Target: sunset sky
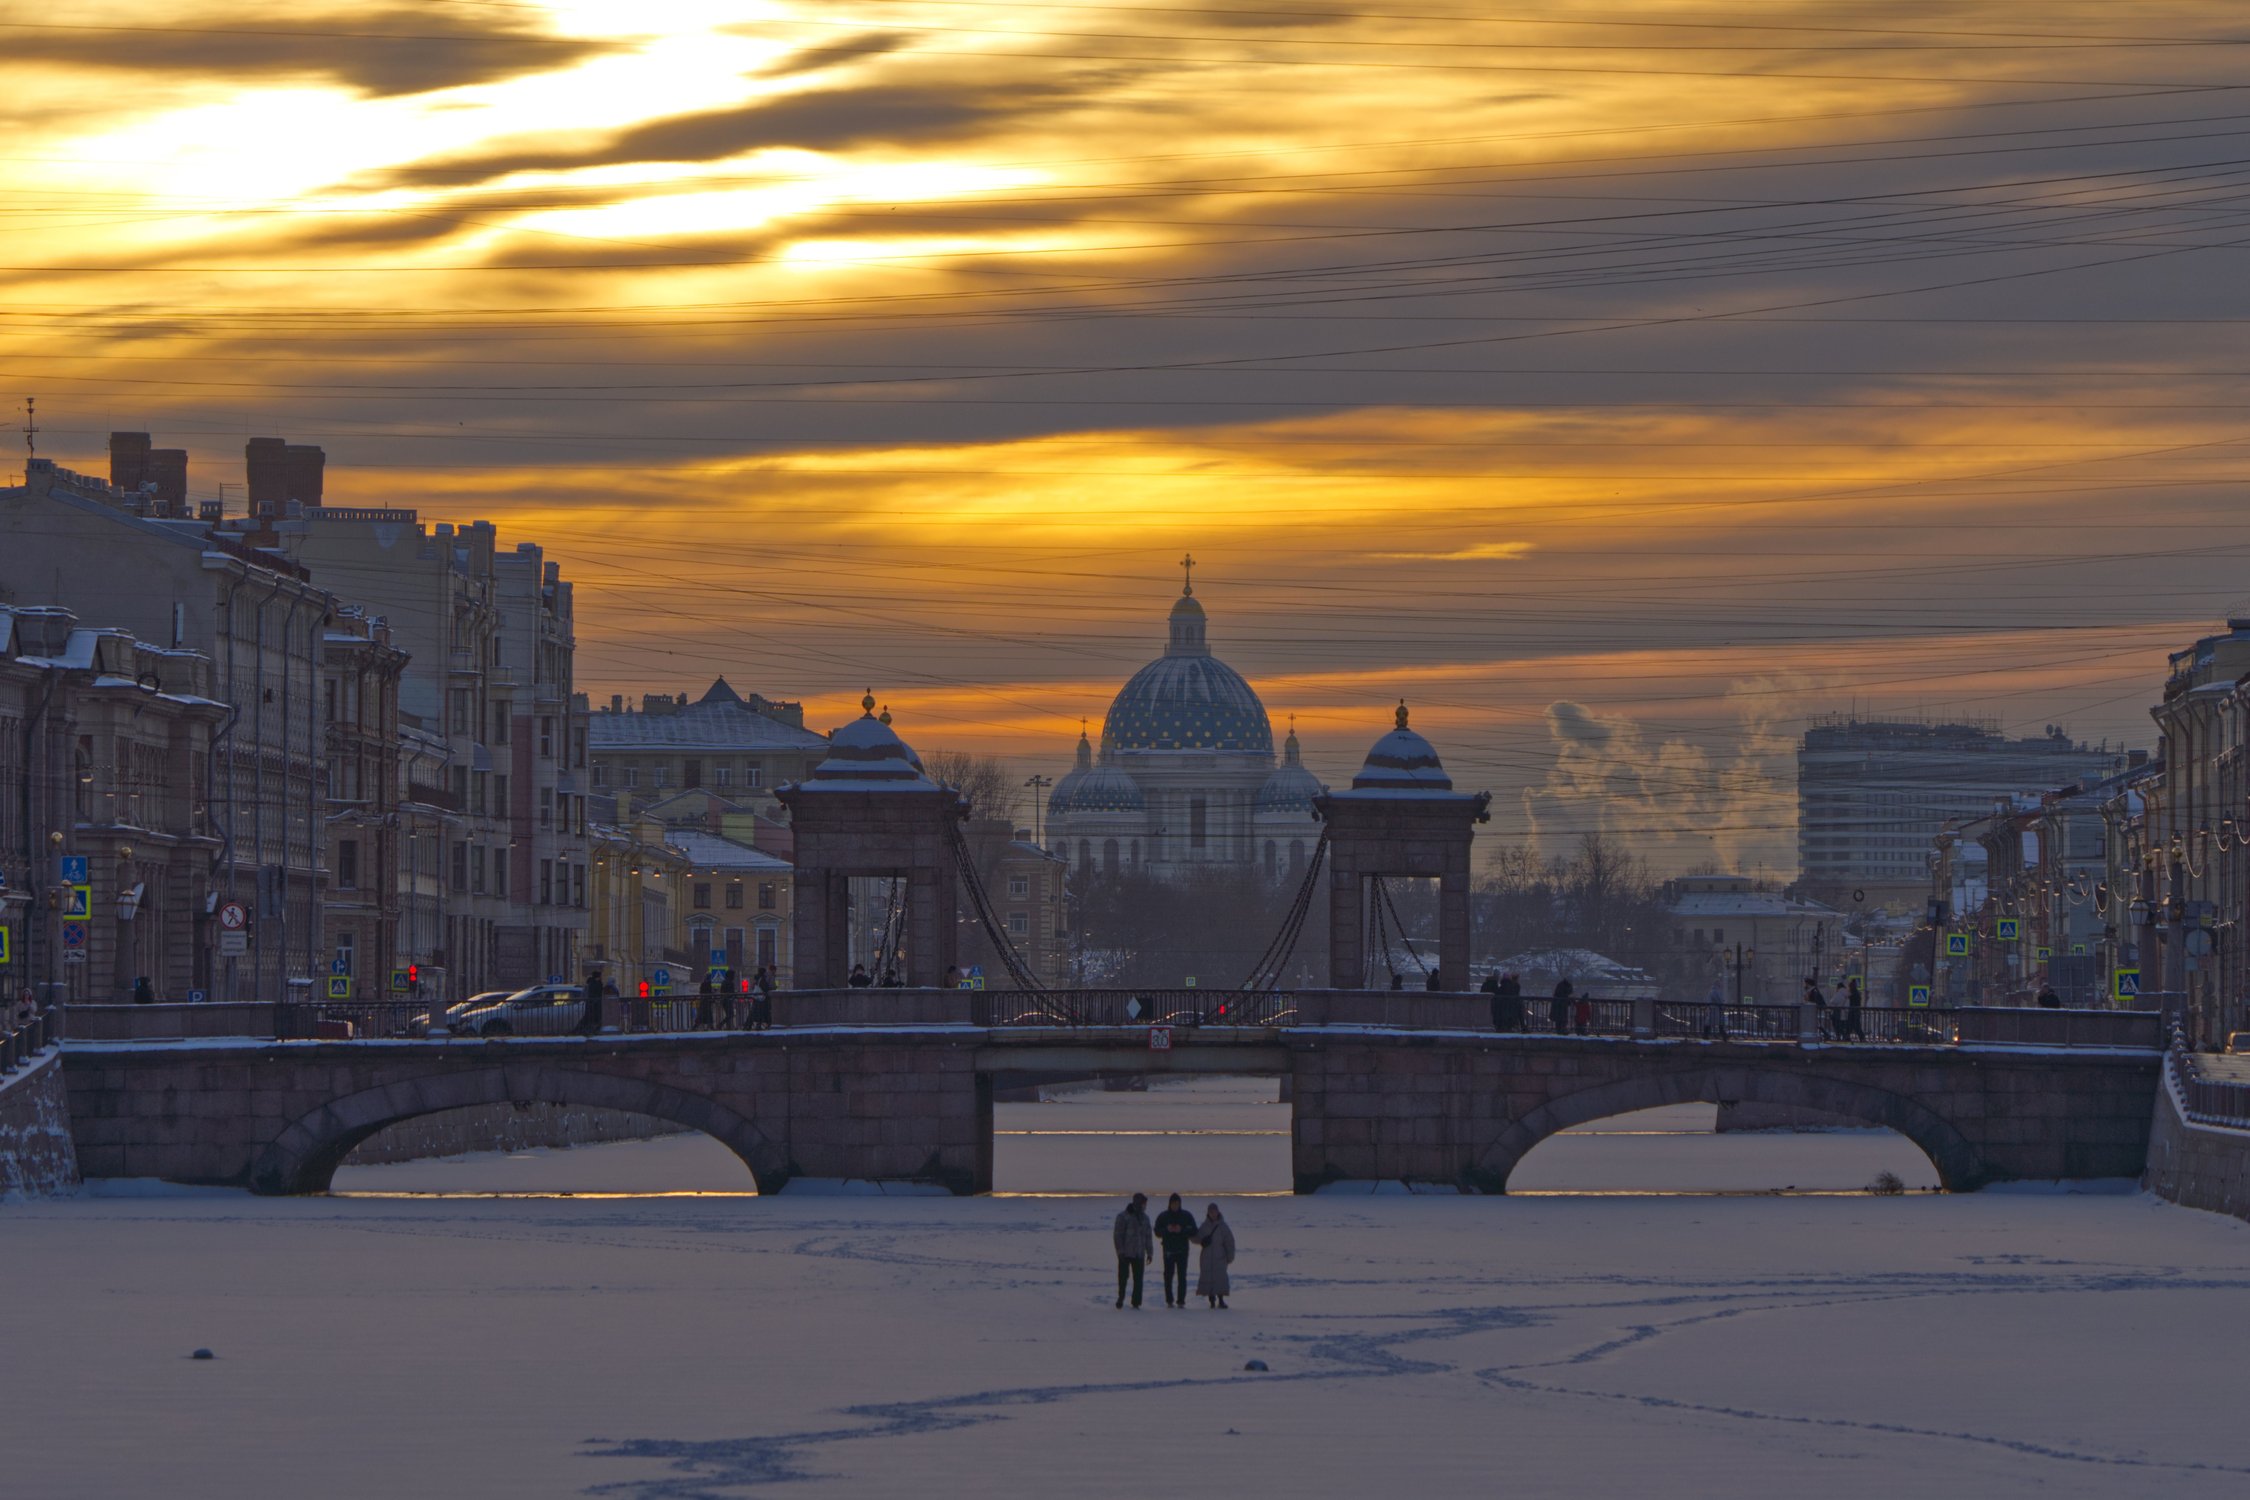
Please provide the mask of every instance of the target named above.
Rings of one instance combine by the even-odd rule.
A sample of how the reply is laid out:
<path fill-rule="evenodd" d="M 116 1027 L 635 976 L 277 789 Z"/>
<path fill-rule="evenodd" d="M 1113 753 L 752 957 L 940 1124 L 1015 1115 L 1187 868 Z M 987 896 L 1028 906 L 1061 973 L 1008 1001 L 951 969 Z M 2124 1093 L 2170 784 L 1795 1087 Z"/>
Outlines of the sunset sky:
<path fill-rule="evenodd" d="M 699 690 L 717 673 L 838 723 L 870 683 L 917 746 L 994 750 L 1056 775 L 1125 675 L 1156 652 L 1189 550 L 1214 640 L 1331 781 L 1346 778 L 1403 694 L 1462 785 L 1496 790 L 1493 836 L 1561 849 L 1587 827 L 1627 834 L 1663 867 L 1794 868 L 1790 746 L 1809 717 L 1849 709 L 1963 715 L 2144 745 L 2164 656 L 2249 602 L 2250 11 L 2219 4 L 1876 0 L 1337 5 L 1013 4 L 984 0 L 309 4 L 15 3 L 0 4 L 0 361 L 11 412 L 37 396 L 41 455 L 99 473 L 113 427 L 190 449 L 192 494 L 240 496 L 243 440 L 265 434 L 326 447 L 329 503 L 405 505 L 545 543 L 578 585 L 580 686 L 591 693 Z"/>

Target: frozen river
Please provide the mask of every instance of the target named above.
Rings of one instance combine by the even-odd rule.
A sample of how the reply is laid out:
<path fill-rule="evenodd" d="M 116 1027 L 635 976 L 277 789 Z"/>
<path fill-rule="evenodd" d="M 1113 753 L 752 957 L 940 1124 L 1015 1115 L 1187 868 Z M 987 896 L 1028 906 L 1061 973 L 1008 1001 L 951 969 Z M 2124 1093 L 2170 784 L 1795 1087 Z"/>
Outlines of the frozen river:
<path fill-rule="evenodd" d="M 1246 1084 L 1215 1083 L 1002 1109 L 997 1172 L 1007 1195 L 981 1199 L 748 1196 L 733 1160 L 701 1137 L 354 1171 L 338 1185 L 374 1195 L 274 1201 L 218 1192 L 81 1198 L 0 1208 L 0 1256 L 12 1288 L 0 1471 L 10 1496 L 49 1497 L 725 1497 L 779 1491 L 843 1496 L 1446 1495 L 1753 1497 L 2240 1496 L 2249 1485 L 2235 1331 L 2250 1319 L 2250 1226 L 2129 1195 L 1840 1195 L 1882 1169 L 1925 1183 L 1931 1172 L 1906 1143 L 1877 1133 L 1714 1138 L 1706 1109 L 1630 1117 L 1548 1144 L 1526 1160 L 1511 1198 L 1286 1196 L 1286 1115 Z M 1048 1194 L 1129 1187 L 1221 1195 L 1242 1245 L 1232 1311 L 1113 1308 L 1108 1199 Z M 1812 1196 L 1649 1196 L 1623 1190 L 1755 1192 L 1794 1185 Z M 573 1190 L 577 1197 L 394 1195 Z"/>

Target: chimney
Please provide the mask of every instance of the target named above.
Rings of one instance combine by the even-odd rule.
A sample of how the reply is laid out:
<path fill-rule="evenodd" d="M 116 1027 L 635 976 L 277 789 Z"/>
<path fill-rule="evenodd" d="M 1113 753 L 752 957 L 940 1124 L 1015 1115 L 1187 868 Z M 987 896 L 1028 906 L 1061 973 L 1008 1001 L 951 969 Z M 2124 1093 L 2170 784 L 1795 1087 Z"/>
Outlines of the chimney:
<path fill-rule="evenodd" d="M 284 447 L 288 491 L 287 498 L 296 500 L 307 506 L 322 505 L 325 459 L 324 450 L 319 446 L 290 444 Z"/>
<path fill-rule="evenodd" d="M 624 709 L 624 702 L 622 693 L 613 693 L 610 702 L 610 712 L 615 713 L 622 713 Z"/>
<path fill-rule="evenodd" d="M 245 463 L 248 486 L 248 511 L 253 516 L 278 514 L 284 502 L 289 498 L 288 445 L 280 438 L 258 437 L 249 440 L 245 448 Z"/>
<path fill-rule="evenodd" d="M 156 497 L 175 516 L 185 516 L 187 512 L 187 480 L 188 454 L 186 449 L 152 449 L 147 452 L 146 479 L 154 484 Z"/>
<path fill-rule="evenodd" d="M 110 482 L 113 487 L 130 493 L 135 492 L 149 479 L 150 435 L 145 432 L 112 431 L 109 438 L 110 466 Z"/>

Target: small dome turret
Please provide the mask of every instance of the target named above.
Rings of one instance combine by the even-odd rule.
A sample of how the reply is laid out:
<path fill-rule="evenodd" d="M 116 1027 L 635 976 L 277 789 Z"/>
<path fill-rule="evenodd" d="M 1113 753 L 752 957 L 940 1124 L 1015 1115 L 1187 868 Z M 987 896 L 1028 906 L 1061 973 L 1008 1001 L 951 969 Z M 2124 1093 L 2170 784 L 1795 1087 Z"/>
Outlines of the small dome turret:
<path fill-rule="evenodd" d="M 1254 806 L 1254 814 L 1259 817 L 1278 816 L 1312 816 L 1313 800 L 1325 791 L 1323 784 L 1302 764 L 1299 741 L 1293 725 L 1284 743 L 1284 761 L 1266 779 L 1258 791 Z"/>
<path fill-rule="evenodd" d="M 1407 704 L 1401 698 L 1395 714 L 1395 727 L 1376 742 L 1352 784 L 1352 789 L 1398 793 L 1452 793 L 1453 784 L 1434 748 L 1424 737 L 1410 729 Z"/>

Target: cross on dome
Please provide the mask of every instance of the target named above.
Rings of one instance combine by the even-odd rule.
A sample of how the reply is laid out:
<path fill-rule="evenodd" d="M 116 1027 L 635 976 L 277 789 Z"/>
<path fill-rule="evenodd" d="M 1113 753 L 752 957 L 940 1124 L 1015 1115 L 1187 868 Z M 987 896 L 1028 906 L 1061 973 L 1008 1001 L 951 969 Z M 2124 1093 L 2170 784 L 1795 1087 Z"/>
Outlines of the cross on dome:
<path fill-rule="evenodd" d="M 1191 553 L 1184 556 L 1181 564 L 1185 577 L 1183 589 L 1183 596 L 1192 596 L 1193 592 L 1192 583 L 1192 569 L 1196 565 Z"/>

